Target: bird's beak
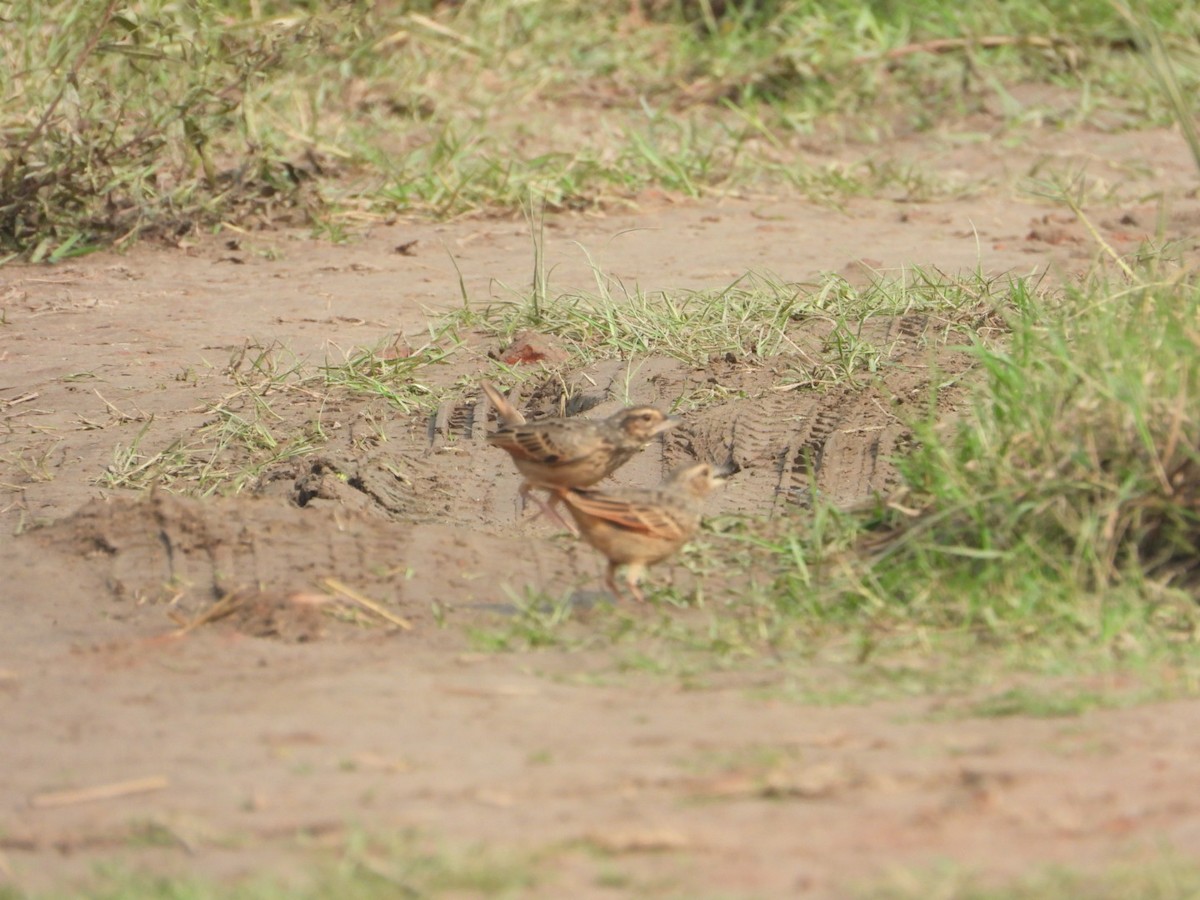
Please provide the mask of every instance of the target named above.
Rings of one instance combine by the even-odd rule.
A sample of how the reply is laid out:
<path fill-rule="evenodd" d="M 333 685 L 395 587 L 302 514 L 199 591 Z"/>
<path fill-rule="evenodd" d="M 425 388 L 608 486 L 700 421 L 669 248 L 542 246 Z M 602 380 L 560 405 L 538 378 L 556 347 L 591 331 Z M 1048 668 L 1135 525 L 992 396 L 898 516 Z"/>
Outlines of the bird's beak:
<path fill-rule="evenodd" d="M 658 423 L 652 430 L 651 435 L 655 436 L 677 426 L 682 423 L 682 418 L 671 416 Z"/>
<path fill-rule="evenodd" d="M 715 483 L 721 484 L 741 469 L 736 463 L 731 459 L 723 465 L 719 466 L 713 466 L 713 478 Z"/>

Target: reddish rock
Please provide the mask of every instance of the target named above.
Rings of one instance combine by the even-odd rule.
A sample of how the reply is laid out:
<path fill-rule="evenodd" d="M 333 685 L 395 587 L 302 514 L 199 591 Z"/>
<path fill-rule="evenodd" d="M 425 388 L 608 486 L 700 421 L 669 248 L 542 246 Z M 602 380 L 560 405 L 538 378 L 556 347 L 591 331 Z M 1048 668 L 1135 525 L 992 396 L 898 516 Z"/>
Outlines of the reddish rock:
<path fill-rule="evenodd" d="M 530 331 L 522 331 L 515 335 L 513 341 L 499 353 L 499 359 L 508 365 L 542 362 L 554 364 L 566 362 L 571 356 L 557 340 L 549 336 Z"/>

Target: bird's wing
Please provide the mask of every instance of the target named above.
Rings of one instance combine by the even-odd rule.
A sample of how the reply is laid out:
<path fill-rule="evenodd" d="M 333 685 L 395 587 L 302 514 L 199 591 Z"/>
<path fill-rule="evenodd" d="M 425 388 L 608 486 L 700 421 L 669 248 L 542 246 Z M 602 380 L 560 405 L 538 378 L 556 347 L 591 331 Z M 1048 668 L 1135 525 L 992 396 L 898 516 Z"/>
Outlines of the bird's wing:
<path fill-rule="evenodd" d="M 563 499 L 571 506 L 588 515 L 602 519 L 625 530 L 654 536 L 667 540 L 684 540 L 689 536 L 691 529 L 687 527 L 687 517 L 683 516 L 668 503 L 661 502 L 652 497 L 636 499 L 581 489 L 572 489 L 562 493 Z"/>
<path fill-rule="evenodd" d="M 544 420 L 526 425 L 502 429 L 489 436 L 489 442 L 523 458 L 553 465 L 573 463 L 596 453 L 609 453 L 611 443 L 586 424 Z"/>

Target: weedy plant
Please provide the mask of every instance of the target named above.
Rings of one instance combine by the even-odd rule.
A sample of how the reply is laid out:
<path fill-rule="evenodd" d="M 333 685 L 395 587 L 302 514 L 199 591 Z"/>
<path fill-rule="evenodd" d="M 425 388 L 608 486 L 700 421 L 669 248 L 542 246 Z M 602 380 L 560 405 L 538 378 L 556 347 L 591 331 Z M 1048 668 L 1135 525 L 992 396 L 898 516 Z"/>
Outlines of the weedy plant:
<path fill-rule="evenodd" d="M 260 22 L 238 11 L 241 22 L 232 21 L 213 5 L 159 1 L 128 7 L 114 1 L 103 3 L 7 3 L 0 52 L 7 62 L 0 77 L 0 123 L 7 138 L 0 159 L 0 245 L 34 260 L 56 261 L 87 252 L 111 241 L 127 242 L 147 230 L 183 234 L 200 223 L 271 218 L 273 209 L 300 202 L 300 169 L 286 161 L 271 133 L 260 130 L 254 107 L 268 77 L 292 67 L 330 37 L 333 19 L 309 16 Z"/>
<path fill-rule="evenodd" d="M 536 887 L 546 874 L 537 864 L 562 852 L 557 846 L 535 852 L 438 841 L 414 829 L 400 832 L 351 832 L 335 847 L 307 847 L 310 859 L 293 878 L 265 875 L 232 879 L 219 879 L 202 875 L 173 876 L 149 874 L 116 863 L 100 867 L 85 888 L 57 891 L 43 896 L 115 899 L 136 898 L 151 900 L 229 898 L 233 900 L 312 900 L 331 896 L 369 900 L 406 896 L 435 896 L 449 893 L 502 897 L 518 896 Z M 177 835 L 167 827 L 151 821 L 128 829 L 128 842 L 150 846 L 179 841 Z M 0 897 L 10 900 L 35 896 L 13 888 L 0 888 Z"/>
<path fill-rule="evenodd" d="M 150 233 L 179 237 L 196 229 L 292 222 L 339 240 L 365 219 L 414 211 L 444 217 L 476 211 L 517 210 L 531 194 L 557 210 L 633 202 L 649 186 L 692 197 L 753 183 L 784 184 L 825 202 L 888 189 L 911 199 L 974 188 L 884 160 L 823 167 L 805 162 L 797 147 L 818 127 L 879 141 L 899 122 L 928 128 L 998 97 L 1010 123 L 1064 115 L 1016 101 L 1005 86 L 1033 79 L 1053 81 L 1077 98 L 1070 116 L 1114 107 L 1132 123 L 1164 122 L 1197 84 L 1195 66 L 1178 67 L 1169 99 L 1142 76 L 1140 52 L 1192 62 L 1198 12 L 1167 0 L 1141 4 L 1135 12 L 1111 2 L 977 3 L 950 10 L 941 2 L 863 4 L 860 0 L 642 4 L 647 20 L 635 23 L 626 0 L 548 4 L 509 0 L 488 3 L 306 4 L 236 0 L 73 3 L 18 0 L 5 5 L 0 50 L 0 258 L 56 261 Z"/>
<path fill-rule="evenodd" d="M 1002 346 L 978 344 L 972 349 L 983 377 L 968 413 L 952 426 L 939 425 L 934 415 L 915 424 L 917 450 L 901 463 L 906 488 L 836 533 L 841 541 L 860 527 L 877 533 L 858 542 L 860 556 L 844 596 L 852 606 L 893 618 L 973 633 L 986 639 L 1024 641 L 1034 638 L 1090 644 L 1120 655 L 1194 649 L 1200 634 L 1200 420 L 1194 399 L 1200 387 L 1200 290 L 1195 273 L 1175 268 L 1163 253 L 1148 250 L 1132 263 L 1122 258 L 1103 240 L 1066 187 L 1059 186 L 1060 199 L 1087 225 L 1116 274 L 1101 266 L 1091 278 L 1053 298 L 1014 291 L 1009 340 Z M 1148 5 L 1137 9 L 1113 0 L 1139 42 L 1150 49 L 1149 64 L 1174 115 L 1187 119 L 1182 131 L 1200 167 L 1200 144 L 1179 86 L 1181 77 Z M 783 575 L 782 584 L 793 595 L 812 588 L 810 579 Z"/>
<path fill-rule="evenodd" d="M 1095 644 L 1119 653 L 1195 643 L 1200 625 L 1194 594 L 1200 582 L 1200 421 L 1190 400 L 1200 388 L 1200 334 L 1195 327 L 1200 297 L 1190 276 L 1172 281 L 1133 285 L 1100 279 L 1055 298 L 1014 294 L 1010 339 L 1002 346 L 974 346 L 981 379 L 970 405 L 953 425 L 940 424 L 933 418 L 914 424 L 918 444 L 901 464 L 906 486 L 872 510 L 826 518 L 835 528 L 808 530 L 809 546 L 793 537 L 778 546 L 781 574 L 772 586 L 777 610 L 797 608 L 827 617 L 855 610 L 865 618 L 969 634 L 988 641 L 1048 640 Z M 813 580 L 813 567 L 832 560 L 832 580 Z"/>

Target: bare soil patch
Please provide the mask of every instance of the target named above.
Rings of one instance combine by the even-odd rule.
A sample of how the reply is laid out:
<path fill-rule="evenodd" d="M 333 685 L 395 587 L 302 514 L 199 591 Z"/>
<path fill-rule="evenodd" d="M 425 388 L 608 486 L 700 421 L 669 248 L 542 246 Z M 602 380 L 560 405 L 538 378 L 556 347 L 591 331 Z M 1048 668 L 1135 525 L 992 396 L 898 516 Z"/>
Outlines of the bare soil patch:
<path fill-rule="evenodd" d="M 1200 778 L 1200 704 L 1184 701 L 1050 719 L 948 716 L 945 696 L 836 708 L 787 700 L 785 678 L 763 667 L 690 685 L 618 669 L 605 650 L 480 654 L 468 636 L 504 616 L 527 587 L 586 598 L 600 586 L 597 557 L 516 508 L 518 480 L 504 455 L 486 448 L 484 413 L 472 385 L 491 346 L 476 337 L 437 370 L 439 383 L 465 387 L 443 408 L 406 415 L 352 396 L 320 407 L 298 390 L 271 406 L 282 432 L 321 424 L 323 446 L 264 470 L 235 497 L 188 497 L 103 486 L 125 449 L 150 454 L 209 433 L 213 404 L 239 390 L 227 364 L 250 346 L 322 361 L 355 347 L 417 344 L 437 315 L 461 303 L 456 263 L 473 303 L 508 299 L 528 284 L 533 261 L 529 227 L 520 220 L 467 220 L 443 225 L 397 221 L 343 247 L 280 231 L 96 256 L 54 268 L 0 268 L 0 525 L 8 535 L 0 544 L 0 701 L 8 738 L 0 743 L 0 877 L 30 890 L 82 882 L 99 859 L 157 871 L 301 878 L 316 848 L 340 849 L 354 832 L 418 832 L 423 852 L 494 852 L 529 863 L 537 896 L 704 895 L 835 897 L 894 868 L 954 860 L 1001 879 L 1049 862 L 1096 869 L 1116 859 L 1200 850 L 1195 797 L 1179 788 Z M 899 144 L 891 152 L 977 186 L 962 197 L 917 204 L 864 198 L 835 211 L 794 198 L 741 196 L 690 204 L 649 197 L 637 210 L 547 220 L 546 260 L 555 289 L 589 289 L 592 265 L 642 290 L 716 287 L 753 270 L 801 282 L 832 271 L 858 280 L 912 265 L 1069 281 L 1088 269 L 1099 250 L 1074 217 L 1013 188 L 1030 169 L 1083 167 L 1113 189 L 1089 208 L 1105 240 L 1122 253 L 1144 241 L 1173 242 L 1183 263 L 1194 266 L 1200 205 L 1178 187 L 1195 181 L 1183 144 L 1171 133 L 1107 134 L 1077 132 L 1004 147 L 931 137 Z M 802 354 L 786 359 L 715 359 L 701 368 L 658 357 L 580 367 L 519 401 L 547 413 L 570 395 L 576 410 L 602 416 L 629 400 L 663 406 L 719 384 L 724 398 L 705 406 L 618 473 L 618 483 L 652 483 L 683 460 L 733 461 L 741 471 L 710 503 L 710 512 L 763 514 L 806 503 L 813 488 L 848 504 L 889 488 L 908 435 L 896 407 L 928 398 L 931 378 L 959 385 L 941 394 L 946 417 L 963 401 L 969 362 L 936 317 L 913 313 L 867 321 L 861 335 L 880 351 L 879 377 L 841 386 L 780 386 L 823 357 L 829 325 L 816 319 L 796 335 Z M 56 792 L 145 780 L 153 789 L 55 804 Z M 984 332 L 997 324 L 982 308 L 954 325 Z M 222 618 L 190 629 L 215 601 L 237 596 Z M 411 628 L 382 620 L 350 594 L 373 599 Z M 637 615 L 688 617 L 694 611 L 649 609 Z M 597 614 L 580 602 L 578 628 Z M 694 577 L 670 566 L 658 578 Z"/>

